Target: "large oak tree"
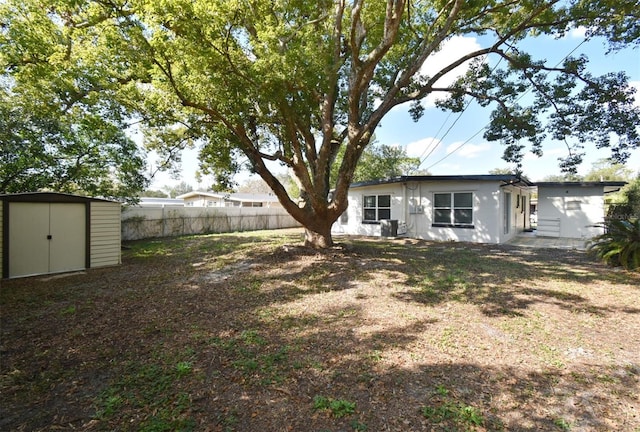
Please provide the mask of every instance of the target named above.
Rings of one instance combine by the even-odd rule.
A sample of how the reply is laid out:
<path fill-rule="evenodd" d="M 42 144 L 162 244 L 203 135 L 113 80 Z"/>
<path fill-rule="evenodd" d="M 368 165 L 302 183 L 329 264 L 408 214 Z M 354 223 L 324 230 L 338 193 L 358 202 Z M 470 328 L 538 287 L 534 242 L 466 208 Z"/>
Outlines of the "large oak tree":
<path fill-rule="evenodd" d="M 545 137 L 567 141 L 572 151 L 562 165 L 568 171 L 581 160 L 580 143 L 593 142 L 599 147 L 610 147 L 614 158 L 623 162 L 640 143 L 638 134 L 639 112 L 633 105 L 633 93 L 623 73 L 595 76 L 588 72 L 586 57 L 568 58 L 556 66 L 532 57 L 518 48 L 518 42 L 531 36 L 560 37 L 577 26 L 587 26 L 587 37 L 604 36 L 612 50 L 639 43 L 640 19 L 636 0 L 481 0 L 384 0 L 8 0 L 1 5 L 2 27 L 1 56 L 4 92 L 43 99 L 41 103 L 132 119 L 144 126 L 147 145 L 171 160 L 186 146 L 199 145 L 203 170 L 223 180 L 240 167 L 241 155 L 275 192 L 284 208 L 306 228 L 306 243 L 319 248 L 332 245 L 331 225 L 347 207 L 347 193 L 359 160 L 384 116 L 394 107 L 408 103 L 416 120 L 425 113 L 422 103 L 429 94 L 441 96 L 440 108 L 461 112 L 470 98 L 493 111 L 484 138 L 504 142 L 506 160 L 519 163 L 527 146 L 540 155 Z M 435 73 L 424 74 L 434 55 L 454 36 L 472 36 L 488 43 L 474 52 L 461 54 Z M 301 200 L 292 199 L 271 168 L 270 160 L 288 168 L 300 185 Z M 468 72 L 452 83 L 442 78 L 465 63 Z M 331 166 L 339 165 L 337 180 L 330 182 Z"/>

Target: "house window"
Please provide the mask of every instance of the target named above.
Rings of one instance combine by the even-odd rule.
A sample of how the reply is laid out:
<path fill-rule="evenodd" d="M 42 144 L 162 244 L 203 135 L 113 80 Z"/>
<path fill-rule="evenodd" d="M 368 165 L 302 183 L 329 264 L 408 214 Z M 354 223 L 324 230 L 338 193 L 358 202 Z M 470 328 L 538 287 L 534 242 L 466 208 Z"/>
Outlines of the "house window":
<path fill-rule="evenodd" d="M 433 217 L 433 226 L 451 226 L 473 228 L 473 194 L 469 192 L 463 193 L 438 193 L 434 194 Z"/>
<path fill-rule="evenodd" d="M 364 204 L 363 202 L 364 215 L 363 222 L 376 222 L 380 220 L 391 218 L 391 202 L 390 195 L 370 195 L 368 196 L 364 196 Z"/>

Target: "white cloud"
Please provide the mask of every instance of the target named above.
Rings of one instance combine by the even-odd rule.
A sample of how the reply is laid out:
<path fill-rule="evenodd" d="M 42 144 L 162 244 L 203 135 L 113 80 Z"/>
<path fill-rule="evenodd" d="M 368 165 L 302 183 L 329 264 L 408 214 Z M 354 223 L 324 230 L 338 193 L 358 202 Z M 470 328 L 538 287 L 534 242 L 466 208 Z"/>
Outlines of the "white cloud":
<path fill-rule="evenodd" d="M 432 76 L 441 71 L 441 70 L 460 58 L 470 53 L 478 50 L 482 48 L 475 37 L 454 36 L 443 43 L 441 49 L 427 58 L 420 70 L 420 74 L 428 76 Z M 467 71 L 469 62 L 465 62 L 440 78 L 435 85 L 441 87 L 446 87 L 453 83 L 456 79 Z M 423 105 L 427 108 L 435 106 L 435 101 L 443 98 L 447 96 L 446 94 L 432 94 L 423 99 Z M 405 104 L 393 107 L 392 111 L 407 111 L 409 106 L 406 102 Z M 376 100 L 373 107 L 376 108 L 382 101 Z"/>
<path fill-rule="evenodd" d="M 441 144 L 440 140 L 433 137 L 427 137 L 422 139 L 408 143 L 405 148 L 407 155 L 411 157 L 416 157 L 423 158 L 429 153 Z"/>
<path fill-rule="evenodd" d="M 446 150 L 448 155 L 454 152 L 456 155 L 465 158 L 470 159 L 479 157 L 483 153 L 488 151 L 492 148 L 491 144 L 487 143 L 477 144 L 469 144 L 471 143 L 464 144 L 461 142 L 456 142 L 449 145 Z"/>
<path fill-rule="evenodd" d="M 482 49 L 476 38 L 470 37 L 455 36 L 444 42 L 440 50 L 428 58 L 423 65 L 420 71 L 422 75 L 432 76 L 462 57 L 470 53 Z M 456 79 L 467 71 L 470 62 L 466 62 L 446 74 L 437 81 L 436 87 L 446 87 L 453 83 Z M 436 100 L 444 95 L 434 95 L 427 96 L 426 103 L 427 107 L 433 105 Z"/>
<path fill-rule="evenodd" d="M 581 26 L 578 27 L 574 29 L 572 29 L 569 33 L 569 37 L 573 38 L 584 39 L 586 35 L 587 29 L 588 31 L 587 27 Z"/>

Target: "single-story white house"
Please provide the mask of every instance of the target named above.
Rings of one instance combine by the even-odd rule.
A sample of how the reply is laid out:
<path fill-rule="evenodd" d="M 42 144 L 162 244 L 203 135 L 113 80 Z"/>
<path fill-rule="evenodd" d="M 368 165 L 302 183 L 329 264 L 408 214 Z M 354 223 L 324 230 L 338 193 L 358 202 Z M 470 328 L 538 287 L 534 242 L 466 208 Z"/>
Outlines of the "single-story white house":
<path fill-rule="evenodd" d="M 390 179 L 352 184 L 349 193 L 349 208 L 332 227 L 332 233 L 375 236 L 386 235 L 390 236 L 403 235 L 415 238 L 439 241 L 462 241 L 484 243 L 503 243 L 514 237 L 517 233 L 529 228 L 529 206 L 532 184 L 525 179 L 512 175 L 453 175 L 449 176 L 403 176 Z"/>
<path fill-rule="evenodd" d="M 604 181 L 602 182 L 537 182 L 538 198 L 537 206 L 538 218 L 537 235 L 549 237 L 574 238 L 587 240 L 595 236 L 603 233 L 602 223 L 606 214 L 605 196 L 619 190 L 627 183 L 619 181 Z"/>
<path fill-rule="evenodd" d="M 193 191 L 177 196 L 176 199 L 183 200 L 186 207 L 281 207 L 280 203 L 275 195 L 271 194 L 230 193 L 214 192 Z"/>
<path fill-rule="evenodd" d="M 8 278 L 65 272 L 121 264 L 121 203 L 95 198 L 48 192 L 37 192 L 0 195 L 0 278 Z"/>
<path fill-rule="evenodd" d="M 620 188 L 625 182 L 569 183 L 534 183 L 514 175 L 453 175 L 449 176 L 404 176 L 388 179 L 352 184 L 348 195 L 349 207 L 332 228 L 332 234 L 379 236 L 390 236 L 403 235 L 414 238 L 438 241 L 460 241 L 498 244 L 507 242 L 523 231 L 531 230 L 530 207 L 531 197 L 538 187 L 538 227 L 542 221 L 544 229 L 538 234 L 575 238 L 591 237 L 602 232 L 592 226 L 604 220 L 604 194 Z M 553 233 L 546 228 L 548 220 L 553 220 L 558 228 Z"/>

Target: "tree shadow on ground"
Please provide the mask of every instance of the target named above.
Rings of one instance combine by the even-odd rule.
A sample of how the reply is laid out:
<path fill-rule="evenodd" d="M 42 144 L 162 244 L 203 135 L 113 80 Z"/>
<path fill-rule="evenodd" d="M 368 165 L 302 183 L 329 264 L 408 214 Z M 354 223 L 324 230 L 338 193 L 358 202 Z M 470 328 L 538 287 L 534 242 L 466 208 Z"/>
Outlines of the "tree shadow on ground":
<path fill-rule="evenodd" d="M 87 430 L 151 430 L 152 425 L 177 430 L 247 431 L 280 430 L 320 431 L 369 430 L 514 430 L 632 430 L 640 426 L 637 414 L 640 368 L 635 352 L 639 341 L 627 340 L 625 347 L 607 339 L 602 327 L 617 327 L 631 334 L 640 326 L 632 301 L 603 302 L 587 295 L 601 283 L 627 295 L 638 294 L 637 276 L 607 271 L 580 254 L 558 253 L 549 259 L 542 252 L 519 254 L 510 249 L 466 245 L 357 241 L 324 253 L 257 241 L 242 245 L 243 254 L 222 244 L 208 246 L 195 239 L 162 246 L 159 254 L 129 259 L 118 269 L 102 269 L 57 280 L 37 278 L 4 282 L 0 295 L 2 303 L 1 429 L 38 430 L 71 427 Z M 317 396 L 330 400 L 356 403 L 353 412 L 340 417 L 329 409 L 313 407 Z M 567 333 L 566 326 L 582 319 L 588 327 L 584 336 Z M 546 285 L 552 280 L 570 286 L 553 289 Z M 209 276 L 230 267 L 223 279 Z M 178 364 L 187 370 L 182 376 L 176 372 Z"/>
<path fill-rule="evenodd" d="M 298 366 L 292 370 L 283 366 L 281 379 L 275 383 L 265 378 L 265 372 L 258 369 L 251 372 L 223 369 L 224 379 L 212 375 L 210 383 L 216 396 L 213 401 L 203 401 L 203 411 L 214 410 L 222 418 L 232 410 L 235 414 L 234 430 L 286 430 L 347 430 L 355 424 L 367 425 L 368 430 L 501 430 L 520 431 L 563 430 L 570 427 L 579 430 L 608 430 L 638 424 L 634 402 L 639 390 L 640 365 L 599 365 L 595 363 L 579 362 L 560 368 L 550 367 L 539 370 L 525 365 L 485 364 L 480 357 L 474 361 L 455 360 L 439 351 L 438 346 L 424 346 L 420 354 L 435 361 L 399 361 L 393 352 L 416 343 L 437 320 L 418 321 L 408 326 L 398 325 L 364 335 L 356 332 L 364 311 L 337 307 L 326 309 L 326 319 L 315 320 L 311 323 L 298 323 L 305 331 L 290 332 L 263 328 L 262 333 L 274 336 L 266 346 L 289 346 L 287 362 Z M 354 402 L 356 409 L 344 419 L 314 409 L 314 399 L 318 397 Z M 207 353 L 204 358 L 232 356 L 217 365 L 230 364 L 238 353 Z M 611 394 L 616 396 L 617 410 L 611 411 Z M 477 413 L 478 424 L 471 422 L 468 413 Z M 240 400 L 235 399 L 238 393 L 252 395 Z M 229 386 L 221 383 L 237 383 Z"/>

